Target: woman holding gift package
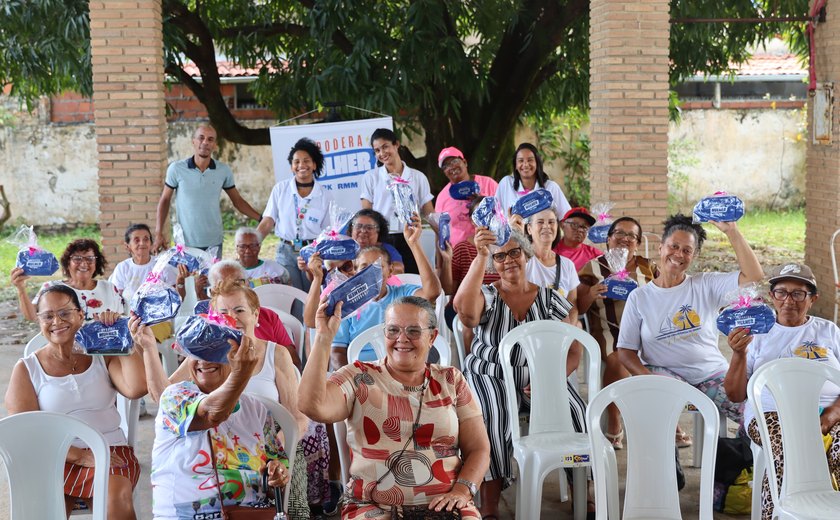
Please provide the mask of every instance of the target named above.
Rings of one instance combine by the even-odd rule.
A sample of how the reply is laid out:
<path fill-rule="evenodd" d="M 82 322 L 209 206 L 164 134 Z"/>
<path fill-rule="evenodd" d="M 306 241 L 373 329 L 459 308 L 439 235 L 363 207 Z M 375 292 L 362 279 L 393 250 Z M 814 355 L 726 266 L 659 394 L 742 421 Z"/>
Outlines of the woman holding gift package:
<path fill-rule="evenodd" d="M 23 268 L 14 268 L 11 272 L 11 283 L 17 290 L 20 309 L 26 319 L 34 322 L 37 318 L 37 307 L 40 296 L 46 288 L 58 284 L 69 286 L 77 293 L 85 321 L 96 320 L 109 325 L 113 323 L 120 315 L 125 313 L 125 303 L 116 287 L 107 280 L 97 280 L 96 277 L 104 274 L 107 263 L 98 243 L 91 239 L 83 238 L 71 241 L 62 254 L 59 260 L 65 280 L 55 282 L 46 282 L 31 301 L 26 293 L 25 282 L 30 278 L 23 274 Z"/>
<path fill-rule="evenodd" d="M 85 355 L 75 341 L 75 335 L 85 322 L 81 303 L 75 290 L 65 284 L 54 284 L 41 291 L 36 310 L 40 329 L 48 344 L 19 361 L 13 369 L 5 399 L 5 406 L 10 414 L 39 410 L 63 413 L 79 418 L 103 434 L 110 447 L 111 461 L 107 503 L 110 519 L 136 519 L 131 493 L 139 480 L 140 465 L 120 426 L 120 418 L 116 405 L 117 391 L 129 399 L 141 398 L 147 391 L 144 376 L 143 356 L 137 348 L 128 356 Z M 65 482 L 64 490 L 68 516 L 78 498 L 92 502 L 94 457 L 83 444 L 73 444 L 68 452 L 64 470 Z"/>
<path fill-rule="evenodd" d="M 378 246 L 388 251 L 391 258 L 391 271 L 392 275 L 400 274 L 405 272 L 403 260 L 402 256 L 393 245 L 385 241 L 388 237 L 388 222 L 382 214 L 372 209 L 361 209 L 354 216 L 351 221 L 348 229 L 348 233 L 359 245 L 361 249 L 371 246 Z"/>
<path fill-rule="evenodd" d="M 688 217 L 678 214 L 666 219 L 660 247 L 659 272 L 653 281 L 631 292 L 626 303 L 616 345 L 622 365 L 633 375 L 658 374 L 686 381 L 707 394 L 728 417 L 740 424 L 742 405 L 731 402 L 722 385 L 729 364 L 718 348 L 718 334 L 716 319 L 720 308 L 727 304 L 726 297 L 741 285 L 761 280 L 763 276 L 762 268 L 754 253 L 734 222 L 712 222 L 727 236 L 736 256 L 741 271 L 726 273 L 703 273 L 692 275 L 687 272 L 706 238 L 705 230 Z M 647 363 L 642 365 L 640 354 Z"/>
<path fill-rule="evenodd" d="M 543 162 L 539 152 L 535 146 L 529 143 L 521 143 L 516 150 L 513 159 L 513 173 L 501 179 L 496 194 L 505 210 L 508 211 L 520 197 L 536 189 L 545 189 L 551 193 L 553 200 L 553 205 L 557 218 L 561 218 L 571 207 L 559 184 L 549 178 L 543 167 Z"/>
<path fill-rule="evenodd" d="M 275 260 L 286 268 L 291 278 L 291 285 L 301 290 L 308 291 L 310 282 L 298 267 L 297 261 L 301 248 L 310 244 L 329 223 L 330 219 L 329 206 L 333 199 L 329 192 L 323 189 L 316 180 L 320 177 L 324 163 L 324 156 L 316 143 L 307 138 L 301 138 L 290 150 L 288 160 L 293 174 L 291 178 L 278 182 L 273 188 L 257 230 L 263 237 L 273 230 L 279 241 Z"/>
<path fill-rule="evenodd" d="M 184 364 L 188 367 L 189 380 L 169 385 L 160 397 L 160 404 L 156 418 L 151 473 L 154 518 L 160 520 L 192 520 L 196 518 L 224 518 L 223 508 L 239 505 L 247 507 L 270 507 L 266 500 L 273 495 L 264 485 L 263 474 L 267 476 L 267 485 L 271 487 L 290 487 L 289 516 L 293 519 L 309 519 L 309 512 L 305 502 L 305 490 L 291 481 L 284 448 L 280 443 L 279 427 L 261 402 L 246 393 L 254 372 L 261 361 L 252 337 L 243 334 L 240 344 L 231 339 L 224 362 L 210 362 L 190 354 Z M 150 386 L 165 378 L 151 331 L 134 317 L 129 325 L 136 343 L 142 347 Z M 303 473 L 296 463 L 293 473 Z"/>
<path fill-rule="evenodd" d="M 497 519 L 499 501 L 502 489 L 511 483 L 513 476 L 511 461 L 512 447 L 507 431 L 508 415 L 519 411 L 505 409 L 505 389 L 499 357 L 498 346 L 506 333 L 524 322 L 545 319 L 560 320 L 570 322 L 569 314 L 572 310 L 572 304 L 558 292 L 547 287 L 541 288 L 526 279 L 526 263 L 533 254 L 528 239 L 516 230 L 512 231 L 509 241 L 502 247 L 496 246 L 497 236 L 485 227 L 479 227 L 475 237 L 477 254 L 455 296 L 454 305 L 464 326 L 473 328 L 474 336 L 469 354 L 464 360 L 465 374 L 481 405 L 491 444 L 490 478 L 482 484 L 481 511 L 485 518 Z M 527 405 L 529 398 L 526 389 L 529 385 L 529 374 L 524 354 L 515 348 L 513 362 L 519 401 Z M 583 433 L 585 404 L 573 387 L 569 386 L 571 411 L 576 430 Z M 567 375 L 578 365 L 582 350 L 579 344 L 573 344 L 569 352 Z M 484 270 L 489 266 L 500 274 L 500 280 L 490 285 L 483 285 Z"/>
<path fill-rule="evenodd" d="M 816 280 L 810 267 L 802 264 L 788 263 L 776 267 L 769 276 L 770 298 L 777 313 L 776 323 L 767 334 L 752 335 L 749 329 L 734 328 L 727 337 L 733 354 L 724 384 L 727 393 L 735 402 L 747 399 L 747 385 L 749 377 L 761 366 L 776 359 L 797 357 L 828 364 L 840 370 L 840 329 L 832 322 L 808 314 L 818 295 Z M 829 469 L 836 480 L 840 481 L 840 388 L 828 382 L 823 388 L 819 404 L 823 410 L 820 417 L 821 433 L 831 436 L 831 444 L 827 451 Z M 774 400 L 766 389 L 762 401 L 770 434 L 772 451 L 780 487 L 783 474 L 782 437 Z M 761 440 L 752 405 L 744 408 L 744 425 L 751 440 L 761 446 Z M 762 520 L 773 519 L 773 506 L 766 474 L 762 486 Z"/>
<path fill-rule="evenodd" d="M 495 196 L 498 186 L 495 180 L 486 176 L 469 173 L 468 164 L 463 154 L 458 148 L 448 147 L 440 151 L 437 163 L 449 181 L 438 194 L 435 204 L 435 212 L 439 213 L 446 212 L 450 215 L 450 242 L 453 247 L 475 234 L 475 227 L 470 217 L 469 205 L 476 195 L 465 198 L 454 198 L 450 190 L 451 186 L 468 181 L 473 181 L 477 187 L 479 196 Z"/>
<path fill-rule="evenodd" d="M 386 353 L 384 359 L 347 365 L 327 377 L 331 344 L 340 324 L 342 303 L 336 304 L 334 316 L 326 316 L 327 302 L 321 303 L 316 314 L 316 332 L 312 356 L 304 371 L 300 392 L 302 410 L 310 417 L 327 422 L 347 421 L 347 441 L 352 453 L 349 480 L 346 484 L 342 518 L 380 520 L 396 518 L 450 519 L 459 518 L 481 518 L 472 500 L 488 465 L 488 442 L 482 422 L 481 411 L 463 376 L 456 368 L 426 363 L 427 358 L 437 334 L 437 321 L 433 305 L 422 297 L 410 296 L 394 300 L 385 310 L 383 327 Z"/>

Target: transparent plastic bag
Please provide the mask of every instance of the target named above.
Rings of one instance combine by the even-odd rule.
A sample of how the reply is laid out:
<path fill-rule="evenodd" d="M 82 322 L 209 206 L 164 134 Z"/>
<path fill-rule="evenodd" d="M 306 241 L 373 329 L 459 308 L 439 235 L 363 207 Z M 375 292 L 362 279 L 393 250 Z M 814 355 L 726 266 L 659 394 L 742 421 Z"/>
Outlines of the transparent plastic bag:
<path fill-rule="evenodd" d="M 438 246 L 440 250 L 445 251 L 446 249 L 446 243 L 450 241 L 451 235 L 451 218 L 448 212 L 443 212 L 439 213 L 430 213 L 427 217 L 428 222 L 438 229 L 437 235 L 438 237 Z"/>
<path fill-rule="evenodd" d="M 51 276 L 60 268 L 60 264 L 54 254 L 41 248 L 38 244 L 37 240 L 37 236 L 32 226 L 21 225 L 16 232 L 7 239 L 7 242 L 11 243 L 19 248 L 16 259 L 15 268 L 19 267 L 23 269 L 24 274 L 28 276 Z"/>
<path fill-rule="evenodd" d="M 144 281 L 134 294 L 130 303 L 130 310 L 140 317 L 142 323 L 146 325 L 152 325 L 173 319 L 179 311 L 182 301 L 180 296 L 174 289 L 164 282 L 163 273 L 171 263 L 171 258 L 175 253 L 171 249 L 158 256 L 155 265 Z"/>
<path fill-rule="evenodd" d="M 519 198 L 514 204 L 511 209 L 511 214 L 516 214 L 526 218 L 552 207 L 553 203 L 553 198 L 550 192 L 544 189 L 537 189 L 526 194 Z"/>
<path fill-rule="evenodd" d="M 711 221 L 726 222 L 733 222 L 739 220 L 745 214 L 745 207 L 743 202 L 738 196 L 730 195 L 723 191 L 718 191 L 712 195 L 701 199 L 695 206 L 693 210 L 693 222 L 698 223 Z"/>
<path fill-rule="evenodd" d="M 638 283 L 630 277 L 626 269 L 629 253 L 626 248 L 616 248 L 608 250 L 604 255 L 612 274 L 604 280 L 607 290 L 604 296 L 615 300 L 626 300 L 631 292 L 638 287 Z"/>
<path fill-rule="evenodd" d="M 85 354 L 92 355 L 130 355 L 134 343 L 128 325 L 129 319 L 122 316 L 111 325 L 106 325 L 97 321 L 91 321 L 82 326 L 76 334 L 75 340 L 82 348 Z"/>
<path fill-rule="evenodd" d="M 332 225 L 326 229 L 310 244 L 300 249 L 300 255 L 307 264 L 313 253 L 318 252 L 323 260 L 354 260 L 360 249 L 359 245 L 350 237 L 342 233 L 347 231 L 354 214 L 332 201 L 329 208 Z"/>
<path fill-rule="evenodd" d="M 722 334 L 727 335 L 735 328 L 748 328 L 751 334 L 765 334 L 775 325 L 776 317 L 773 308 L 765 302 L 761 296 L 762 292 L 758 284 L 752 283 L 739 288 L 726 296 L 730 303 L 719 315 L 716 321 L 717 327 Z"/>
<path fill-rule="evenodd" d="M 393 178 L 387 187 L 393 196 L 395 212 L 396 216 L 403 225 L 412 224 L 412 215 L 416 213 L 419 214 L 419 208 L 412 191 L 410 184 L 405 180 L 401 178 Z"/>
<path fill-rule="evenodd" d="M 602 243 L 606 243 L 609 229 L 613 221 L 612 216 L 609 212 L 615 204 L 606 202 L 604 203 L 598 203 L 592 206 L 591 211 L 592 215 L 596 218 L 596 223 L 590 229 L 588 233 L 588 237 L 590 241 L 597 244 Z"/>
<path fill-rule="evenodd" d="M 360 312 L 362 308 L 379 295 L 383 282 L 382 268 L 381 261 L 377 260 L 349 278 L 343 275 L 336 274 L 328 285 L 324 295 L 328 302 L 326 310 L 327 316 L 332 316 L 335 310 L 335 306 L 339 301 L 343 302 L 342 313 L 342 320 Z"/>
<path fill-rule="evenodd" d="M 489 196 L 483 198 L 473 211 L 472 220 L 477 227 L 487 227 L 497 238 L 496 245 L 500 247 L 505 245 L 510 238 L 511 230 L 504 212 L 501 207 L 500 201 L 495 197 Z"/>
<path fill-rule="evenodd" d="M 173 236 L 176 246 L 166 252 L 173 252 L 169 259 L 169 265 L 177 268 L 179 264 L 186 265 L 188 272 L 206 274 L 207 270 L 215 263 L 215 256 L 209 252 L 197 248 L 189 247 L 184 245 L 183 231 L 179 223 L 173 226 Z"/>
<path fill-rule="evenodd" d="M 227 356 L 230 349 L 228 341 L 232 339 L 235 343 L 241 344 L 243 333 L 235 328 L 236 322 L 230 316 L 218 314 L 211 311 L 210 313 L 190 316 L 176 333 L 176 344 L 182 353 L 208 362 L 221 363 L 228 363 Z"/>

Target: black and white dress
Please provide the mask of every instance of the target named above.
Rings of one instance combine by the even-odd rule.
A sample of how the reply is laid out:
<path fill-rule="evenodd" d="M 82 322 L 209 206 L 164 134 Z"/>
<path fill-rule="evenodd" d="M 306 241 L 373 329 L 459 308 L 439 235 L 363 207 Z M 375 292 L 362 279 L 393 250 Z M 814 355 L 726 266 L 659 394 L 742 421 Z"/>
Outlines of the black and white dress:
<path fill-rule="evenodd" d="M 562 320 L 567 316 L 572 306 L 565 298 L 551 288 L 540 288 L 523 321 L 518 321 L 494 285 L 484 285 L 482 291 L 485 300 L 484 311 L 479 324 L 474 330 L 475 335 L 471 345 L 471 353 L 465 358 L 465 374 L 481 406 L 491 446 L 490 459 L 490 479 L 504 479 L 506 488 L 512 479 L 512 443 L 508 415 L 519 411 L 506 409 L 506 395 L 498 348 L 503 337 L 514 328 L 524 323 L 543 319 Z M 512 359 L 519 406 L 530 406 L 530 399 L 523 391 L 530 381 L 525 355 L 517 345 L 513 348 Z M 584 432 L 585 404 L 575 389 L 569 384 L 571 414 L 575 431 Z"/>

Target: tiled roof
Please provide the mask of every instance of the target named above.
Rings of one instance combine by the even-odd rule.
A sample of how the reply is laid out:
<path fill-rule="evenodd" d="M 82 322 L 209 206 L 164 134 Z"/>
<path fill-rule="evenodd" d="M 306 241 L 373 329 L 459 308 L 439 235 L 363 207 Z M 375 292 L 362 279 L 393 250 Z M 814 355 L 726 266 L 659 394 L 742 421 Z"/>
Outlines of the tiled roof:
<path fill-rule="evenodd" d="M 807 74 L 807 64 L 800 63 L 798 56 L 791 54 L 755 54 L 745 63 L 740 66 L 732 65 L 736 71 L 736 75 L 742 76 L 783 75 L 802 75 Z"/>
<path fill-rule="evenodd" d="M 226 78 L 239 77 L 249 77 L 258 76 L 260 69 L 258 68 L 246 68 L 229 61 L 217 61 L 217 66 L 220 77 Z M 192 62 L 187 62 L 184 66 L 184 70 L 193 77 L 199 77 L 200 73 L 199 68 Z"/>

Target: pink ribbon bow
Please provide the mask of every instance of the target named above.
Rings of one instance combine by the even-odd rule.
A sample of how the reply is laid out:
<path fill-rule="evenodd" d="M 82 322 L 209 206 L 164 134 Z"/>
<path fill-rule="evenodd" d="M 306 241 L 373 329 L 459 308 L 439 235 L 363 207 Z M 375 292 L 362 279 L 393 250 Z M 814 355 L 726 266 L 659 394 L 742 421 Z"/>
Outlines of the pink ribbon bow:
<path fill-rule="evenodd" d="M 29 246 L 28 248 L 28 252 L 30 256 L 32 256 L 40 249 L 34 246 Z"/>
<path fill-rule="evenodd" d="M 754 300 L 751 296 L 741 295 L 738 300 L 733 306 L 734 309 L 747 308 L 753 306 Z"/>
<path fill-rule="evenodd" d="M 629 275 L 628 271 L 626 269 L 622 269 L 612 274 L 612 278 L 623 281 L 626 280 Z"/>
<path fill-rule="evenodd" d="M 519 195 L 525 195 L 531 192 L 532 190 L 526 188 L 526 189 L 521 190 L 516 193 Z"/>
<path fill-rule="evenodd" d="M 211 309 L 207 315 L 207 320 L 213 323 L 223 326 L 228 326 L 227 320 L 225 315 L 218 313 Z"/>
<path fill-rule="evenodd" d="M 148 273 L 148 274 L 145 281 L 149 283 L 155 284 L 160 283 L 161 279 L 161 274 L 156 272 L 152 271 Z"/>
<path fill-rule="evenodd" d="M 718 191 L 714 192 L 715 197 L 716 196 L 721 195 L 725 195 L 728 193 L 725 191 Z"/>
<path fill-rule="evenodd" d="M 409 184 L 409 181 L 400 177 L 394 177 L 390 180 L 394 183 L 401 184 Z"/>
<path fill-rule="evenodd" d="M 601 222 L 605 221 L 610 218 L 611 218 L 611 214 L 605 213 L 599 213 L 597 217 L 597 220 Z"/>
<path fill-rule="evenodd" d="M 176 254 L 182 255 L 183 257 L 184 253 L 184 247 L 186 247 L 182 244 L 177 244 L 176 247 Z"/>
<path fill-rule="evenodd" d="M 331 229 L 330 231 L 326 233 L 326 236 L 333 240 L 337 240 L 339 235 L 337 231 L 335 229 Z"/>

